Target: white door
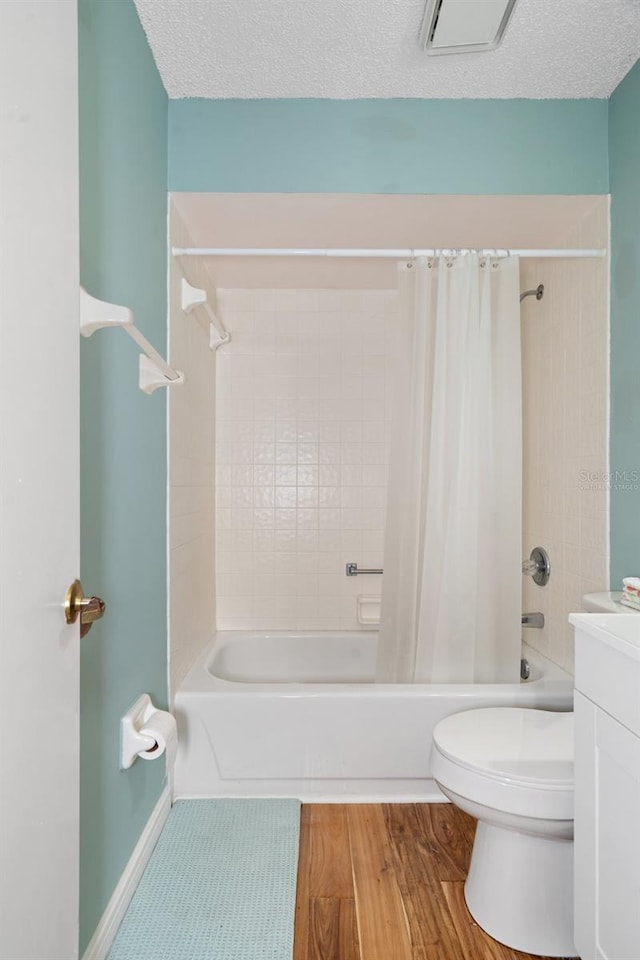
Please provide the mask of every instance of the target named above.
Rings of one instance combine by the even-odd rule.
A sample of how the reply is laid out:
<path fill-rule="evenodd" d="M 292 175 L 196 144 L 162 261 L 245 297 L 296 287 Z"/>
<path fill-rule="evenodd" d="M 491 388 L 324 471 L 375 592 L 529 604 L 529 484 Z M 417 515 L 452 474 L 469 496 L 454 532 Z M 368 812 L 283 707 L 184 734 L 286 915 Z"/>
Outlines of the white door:
<path fill-rule="evenodd" d="M 77 28 L 76 0 L 1 0 L 0 5 L 0 917 L 0 959 L 9 960 L 72 960 L 77 956 L 78 918 L 79 627 L 66 625 L 62 606 L 67 588 L 79 572 L 79 452 Z"/>

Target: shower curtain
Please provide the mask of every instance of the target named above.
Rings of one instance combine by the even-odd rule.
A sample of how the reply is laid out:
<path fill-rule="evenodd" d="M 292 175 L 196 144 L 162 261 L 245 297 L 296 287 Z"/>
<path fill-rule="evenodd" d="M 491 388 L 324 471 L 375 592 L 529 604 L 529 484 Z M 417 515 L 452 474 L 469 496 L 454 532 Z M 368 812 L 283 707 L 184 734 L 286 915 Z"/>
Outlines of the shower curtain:
<path fill-rule="evenodd" d="M 515 682 L 519 676 L 521 632 L 521 528 L 522 442 L 519 265 L 518 258 L 492 259 L 470 254 L 455 258 L 419 259 L 399 266 L 399 332 L 396 341 L 396 374 L 388 489 L 381 622 L 377 672 L 378 682 Z"/>

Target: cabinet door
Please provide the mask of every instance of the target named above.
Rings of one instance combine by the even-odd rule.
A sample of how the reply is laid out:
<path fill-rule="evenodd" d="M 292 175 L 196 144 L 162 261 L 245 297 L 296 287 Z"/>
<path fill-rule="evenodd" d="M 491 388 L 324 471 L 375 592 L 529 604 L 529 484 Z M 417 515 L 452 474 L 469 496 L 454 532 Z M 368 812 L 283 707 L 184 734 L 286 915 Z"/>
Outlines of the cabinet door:
<path fill-rule="evenodd" d="M 576 692 L 575 703 L 576 746 L 575 751 L 575 899 L 576 947 L 583 960 L 638 960 L 640 956 L 640 739 L 582 695 Z"/>

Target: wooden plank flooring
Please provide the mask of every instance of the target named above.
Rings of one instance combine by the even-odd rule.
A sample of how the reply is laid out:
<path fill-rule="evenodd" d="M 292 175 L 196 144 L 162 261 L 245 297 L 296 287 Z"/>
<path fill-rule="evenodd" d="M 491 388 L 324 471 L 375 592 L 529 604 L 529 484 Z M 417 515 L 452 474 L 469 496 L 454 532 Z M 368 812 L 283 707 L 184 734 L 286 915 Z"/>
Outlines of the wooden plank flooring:
<path fill-rule="evenodd" d="M 488 937 L 472 919 L 465 905 L 463 889 L 475 831 L 475 821 L 450 804 L 318 804 L 302 806 L 300 853 L 296 910 L 294 960 L 530 960 L 528 955 L 507 948 Z"/>

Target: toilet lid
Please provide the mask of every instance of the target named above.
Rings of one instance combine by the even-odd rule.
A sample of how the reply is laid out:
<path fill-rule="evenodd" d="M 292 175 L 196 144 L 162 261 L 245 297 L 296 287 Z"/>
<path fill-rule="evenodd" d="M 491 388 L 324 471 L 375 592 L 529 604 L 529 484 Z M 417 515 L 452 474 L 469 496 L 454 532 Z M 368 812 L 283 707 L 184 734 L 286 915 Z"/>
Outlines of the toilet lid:
<path fill-rule="evenodd" d="M 565 788 L 573 785 L 573 714 L 533 709 L 503 707 L 476 709 L 452 715 L 436 724 L 433 735 L 434 743 L 441 753 L 454 762 L 487 775 L 523 783 L 536 783 L 539 787 Z"/>

